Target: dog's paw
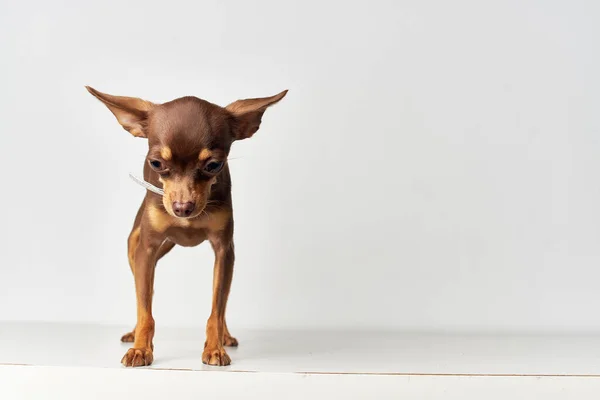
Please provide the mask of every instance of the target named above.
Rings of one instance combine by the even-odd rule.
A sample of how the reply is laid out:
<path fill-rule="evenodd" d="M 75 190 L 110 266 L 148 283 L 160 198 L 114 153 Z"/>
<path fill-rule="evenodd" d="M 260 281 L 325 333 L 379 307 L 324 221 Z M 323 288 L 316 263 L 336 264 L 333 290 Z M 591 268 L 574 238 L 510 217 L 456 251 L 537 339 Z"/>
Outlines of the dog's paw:
<path fill-rule="evenodd" d="M 129 332 L 123 335 L 120 340 L 125 343 L 134 342 L 135 336 L 135 331 L 131 331 L 133 332 Z"/>
<path fill-rule="evenodd" d="M 132 367 L 147 366 L 152 364 L 153 360 L 153 354 L 152 349 L 148 348 L 130 348 L 127 352 L 123 357 L 121 361 L 122 364 L 127 367 Z"/>
<path fill-rule="evenodd" d="M 225 366 L 230 365 L 231 361 L 230 357 L 228 355 L 223 348 L 217 349 L 213 349 L 206 347 L 203 352 L 202 358 L 202 362 L 205 364 L 215 366 Z"/>
<path fill-rule="evenodd" d="M 223 345 L 226 346 L 233 347 L 237 347 L 238 345 L 238 343 L 237 339 L 227 334 L 225 334 L 223 340 Z"/>

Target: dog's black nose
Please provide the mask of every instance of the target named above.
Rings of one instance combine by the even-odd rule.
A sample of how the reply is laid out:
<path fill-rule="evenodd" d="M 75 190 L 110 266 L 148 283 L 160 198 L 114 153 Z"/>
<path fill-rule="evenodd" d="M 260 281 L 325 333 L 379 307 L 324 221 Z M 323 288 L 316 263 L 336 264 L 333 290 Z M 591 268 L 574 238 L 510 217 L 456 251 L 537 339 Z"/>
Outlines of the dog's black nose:
<path fill-rule="evenodd" d="M 191 215 L 195 208 L 195 203 L 191 202 L 184 202 L 186 203 L 178 202 L 173 202 L 172 206 L 173 208 L 174 213 L 179 217 L 188 217 Z"/>

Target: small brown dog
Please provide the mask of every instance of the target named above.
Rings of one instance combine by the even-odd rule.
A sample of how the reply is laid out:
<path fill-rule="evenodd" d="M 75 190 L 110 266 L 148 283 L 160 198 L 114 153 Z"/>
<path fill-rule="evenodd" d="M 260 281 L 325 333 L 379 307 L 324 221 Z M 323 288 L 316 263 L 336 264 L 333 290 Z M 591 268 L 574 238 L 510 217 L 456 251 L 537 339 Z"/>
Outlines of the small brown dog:
<path fill-rule="evenodd" d="M 286 95 L 287 91 L 265 98 L 238 100 L 224 108 L 195 97 L 184 97 L 162 104 L 156 104 L 137 98 L 115 96 L 102 93 L 90 87 L 86 87 L 90 93 L 105 104 L 125 130 L 135 136 L 148 139 L 149 149 L 144 167 L 144 180 L 163 189 L 163 196 L 148 191 L 138 211 L 128 242 L 128 259 L 134 276 L 137 302 L 137 323 L 134 331 L 124 335 L 121 341 L 134 343 L 121 360 L 124 366 L 147 366 L 153 362 L 153 340 L 155 325 L 152 313 L 153 281 L 156 262 L 177 244 L 183 246 L 195 246 L 208 239 L 215 253 L 212 308 L 206 329 L 206 340 L 202 357 L 202 363 L 219 366 L 229 365 L 231 361 L 223 346 L 237 346 L 238 342 L 228 331 L 225 319 L 226 305 L 233 275 L 234 256 L 231 182 L 227 159 L 232 142 L 250 137 L 259 129 L 262 117 L 267 108 L 278 102 Z"/>

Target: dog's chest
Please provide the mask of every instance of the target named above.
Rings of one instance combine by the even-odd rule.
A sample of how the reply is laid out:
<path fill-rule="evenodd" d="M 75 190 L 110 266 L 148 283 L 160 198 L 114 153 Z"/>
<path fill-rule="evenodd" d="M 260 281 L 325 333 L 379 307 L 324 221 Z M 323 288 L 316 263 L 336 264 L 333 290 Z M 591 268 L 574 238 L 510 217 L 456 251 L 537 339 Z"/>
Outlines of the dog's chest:
<path fill-rule="evenodd" d="M 188 247 L 198 245 L 207 239 L 208 235 L 212 232 L 224 230 L 230 220 L 231 214 L 226 212 L 217 212 L 208 214 L 201 218 L 188 220 L 182 219 L 171 220 L 171 223 L 166 231 L 166 236 L 173 242 L 179 245 Z"/>
<path fill-rule="evenodd" d="M 186 247 L 196 246 L 203 242 L 203 241 L 207 239 L 208 233 L 205 229 L 186 228 L 172 227 L 166 233 L 167 238 L 171 241 L 178 245 Z"/>
<path fill-rule="evenodd" d="M 148 222 L 153 230 L 163 234 L 171 241 L 182 246 L 195 246 L 203 242 L 211 232 L 217 232 L 222 231 L 227 228 L 232 221 L 231 216 L 231 210 L 220 210 L 205 212 L 200 218 L 186 219 L 181 219 L 173 217 L 159 210 L 155 207 L 149 207 L 147 213 Z"/>

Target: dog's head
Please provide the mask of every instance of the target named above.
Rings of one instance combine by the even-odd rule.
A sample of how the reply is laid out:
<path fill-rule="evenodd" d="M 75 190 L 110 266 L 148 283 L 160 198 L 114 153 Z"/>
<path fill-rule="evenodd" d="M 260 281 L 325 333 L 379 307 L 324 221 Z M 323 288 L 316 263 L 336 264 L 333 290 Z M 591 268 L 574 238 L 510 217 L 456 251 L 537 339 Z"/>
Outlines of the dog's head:
<path fill-rule="evenodd" d="M 272 97 L 238 100 L 224 108 L 195 97 L 184 97 L 162 104 L 156 104 L 137 98 L 108 95 L 100 92 L 90 87 L 86 87 L 89 92 L 105 104 L 115 116 L 122 127 L 134 136 L 148 139 L 149 149 L 146 161 L 164 187 L 163 205 L 167 212 L 173 216 L 181 218 L 193 218 L 199 215 L 205 207 L 210 196 L 211 187 L 226 164 L 231 145 L 234 141 L 249 138 L 259 129 L 262 116 L 268 107 L 278 102 L 287 94 L 286 90 Z"/>

